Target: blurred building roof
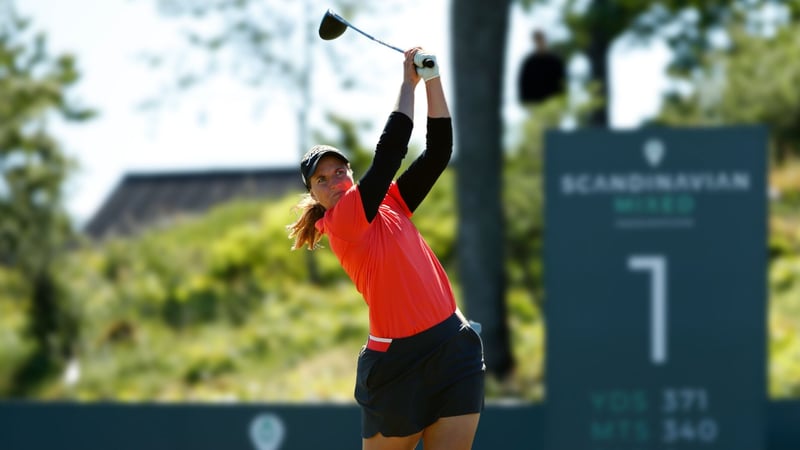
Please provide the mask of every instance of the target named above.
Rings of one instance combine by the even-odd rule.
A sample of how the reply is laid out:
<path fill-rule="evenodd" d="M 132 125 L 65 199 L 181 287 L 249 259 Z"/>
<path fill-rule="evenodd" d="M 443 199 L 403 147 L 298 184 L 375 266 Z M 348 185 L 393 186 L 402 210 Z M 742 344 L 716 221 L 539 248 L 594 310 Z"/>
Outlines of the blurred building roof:
<path fill-rule="evenodd" d="M 234 169 L 182 172 L 132 173 L 126 174 L 86 225 L 84 230 L 92 239 L 102 239 L 107 237 L 133 234 L 142 228 L 168 223 L 177 217 L 201 213 L 218 204 L 236 199 L 259 198 L 276 198 L 289 192 L 302 190 L 302 182 L 296 168 L 265 168 L 240 170 Z"/>

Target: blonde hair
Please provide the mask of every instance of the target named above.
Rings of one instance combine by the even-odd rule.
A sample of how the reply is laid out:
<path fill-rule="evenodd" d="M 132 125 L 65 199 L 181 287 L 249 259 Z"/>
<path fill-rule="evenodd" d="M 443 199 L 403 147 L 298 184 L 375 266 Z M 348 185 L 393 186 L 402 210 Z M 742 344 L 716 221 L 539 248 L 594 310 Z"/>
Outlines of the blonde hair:
<path fill-rule="evenodd" d="M 295 240 L 291 250 L 296 250 L 301 248 L 307 246 L 309 250 L 314 250 L 317 246 L 322 237 L 322 233 L 315 227 L 316 222 L 324 216 L 325 209 L 319 202 L 312 197 L 310 193 L 305 193 L 294 209 L 302 212 L 297 221 L 287 226 L 289 233 L 289 238 Z"/>

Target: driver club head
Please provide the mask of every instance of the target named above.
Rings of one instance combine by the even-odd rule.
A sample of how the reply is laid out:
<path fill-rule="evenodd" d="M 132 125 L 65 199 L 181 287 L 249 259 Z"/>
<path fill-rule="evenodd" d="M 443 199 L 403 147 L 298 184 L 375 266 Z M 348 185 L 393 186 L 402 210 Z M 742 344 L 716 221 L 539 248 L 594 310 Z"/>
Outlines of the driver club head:
<path fill-rule="evenodd" d="M 341 17 L 330 9 L 329 8 L 321 20 L 318 32 L 320 37 L 324 40 L 332 40 L 337 38 L 345 32 L 348 26 L 341 18 Z"/>
<path fill-rule="evenodd" d="M 347 28 L 351 28 L 362 35 L 386 47 L 401 53 L 405 53 L 401 48 L 388 44 L 361 30 L 340 16 L 329 8 L 321 20 L 318 32 L 320 37 L 324 40 L 330 40 L 338 38 L 345 32 Z M 428 61 L 423 64 L 427 67 L 432 67 L 432 61 Z"/>

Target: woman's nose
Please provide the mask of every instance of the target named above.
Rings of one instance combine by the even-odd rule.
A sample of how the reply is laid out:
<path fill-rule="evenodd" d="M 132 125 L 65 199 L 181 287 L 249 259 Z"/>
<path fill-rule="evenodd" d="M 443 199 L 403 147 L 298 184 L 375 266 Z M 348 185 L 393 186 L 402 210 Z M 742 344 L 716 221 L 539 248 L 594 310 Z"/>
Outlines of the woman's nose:
<path fill-rule="evenodd" d="M 331 184 L 331 188 L 335 188 L 334 189 L 338 188 L 344 183 L 345 179 L 345 177 L 336 177 Z"/>

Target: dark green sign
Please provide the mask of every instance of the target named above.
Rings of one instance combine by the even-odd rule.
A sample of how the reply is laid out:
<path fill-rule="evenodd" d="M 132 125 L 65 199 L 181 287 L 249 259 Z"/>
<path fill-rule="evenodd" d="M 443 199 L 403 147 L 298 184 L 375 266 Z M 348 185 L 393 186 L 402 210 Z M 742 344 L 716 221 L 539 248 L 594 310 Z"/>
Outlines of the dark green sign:
<path fill-rule="evenodd" d="M 590 130 L 567 133 L 554 132 L 547 135 L 545 157 L 545 243 L 544 258 L 547 324 L 545 450 L 760 450 L 764 448 L 764 409 L 766 402 L 766 141 L 765 129 L 755 128 L 659 129 L 619 132 Z"/>
<path fill-rule="evenodd" d="M 229 404 L 187 403 L 97 403 L 21 402 L 0 401 L 0 450 L 50 450 L 55 449 L 108 450 L 350 450 L 363 448 L 360 430 L 361 410 L 354 402 L 347 404 L 313 403 L 307 404 L 265 404 L 251 403 Z M 519 449 L 540 448 L 543 409 L 538 405 L 505 406 L 488 404 L 482 416 L 472 450 Z M 782 415 L 784 422 L 791 422 L 794 417 L 791 413 Z M 773 450 L 785 450 L 779 446 Z"/>

